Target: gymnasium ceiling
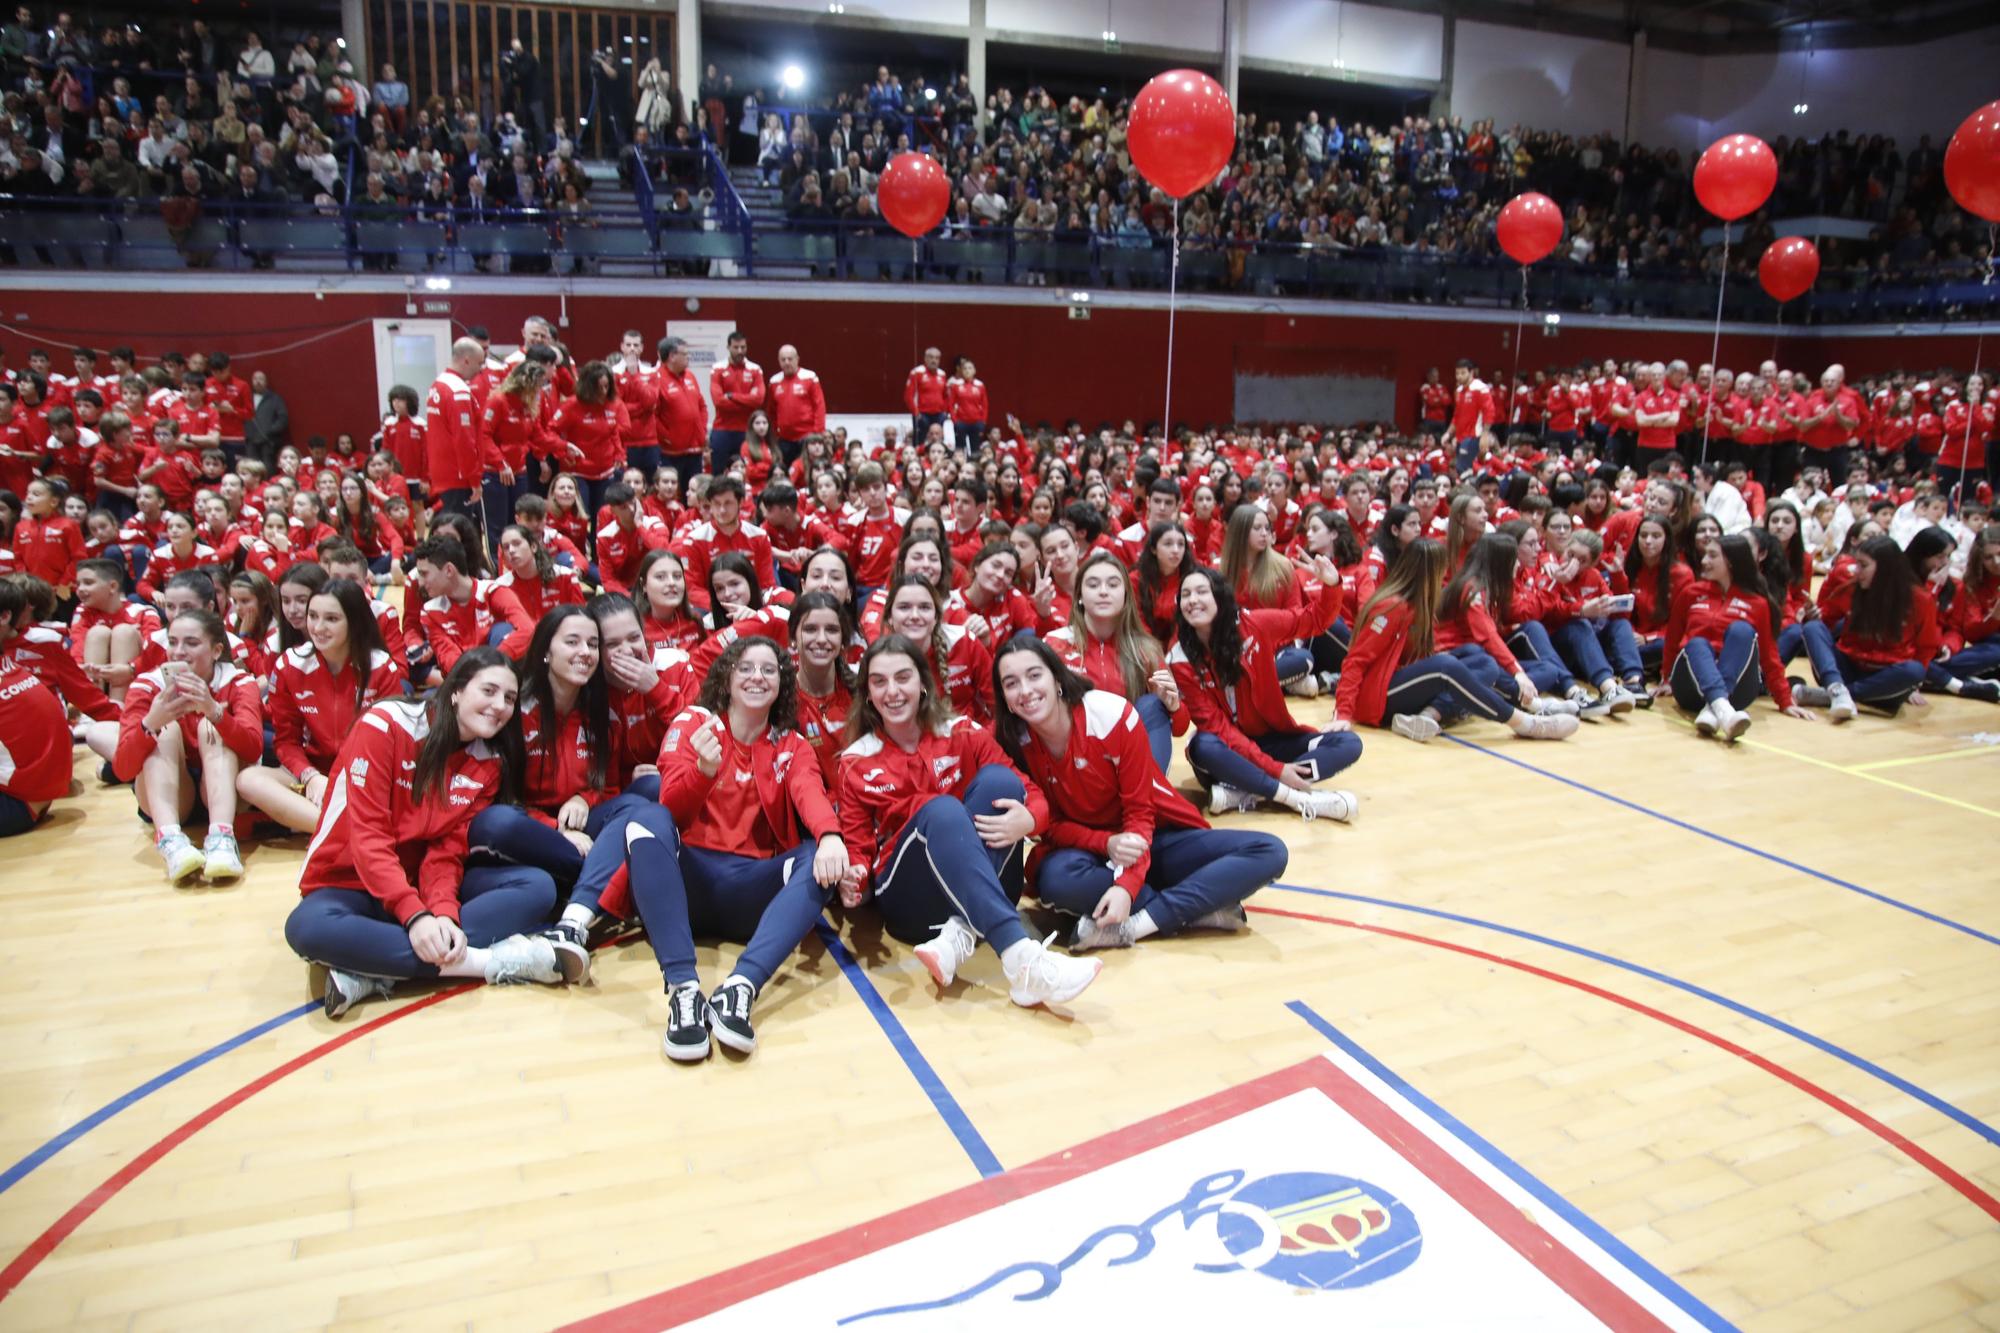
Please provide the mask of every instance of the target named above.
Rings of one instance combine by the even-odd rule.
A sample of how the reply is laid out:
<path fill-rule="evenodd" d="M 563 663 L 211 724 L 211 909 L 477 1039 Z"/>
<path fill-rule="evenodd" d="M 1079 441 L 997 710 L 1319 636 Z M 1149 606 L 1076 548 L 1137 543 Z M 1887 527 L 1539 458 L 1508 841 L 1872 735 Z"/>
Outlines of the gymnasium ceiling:
<path fill-rule="evenodd" d="M 1893 45 L 1934 39 L 1981 29 L 2000 30 L 2000 7 L 1992 0 L 1689 0 L 1684 4 L 1661 0 L 1373 0 L 1393 7 L 1433 12 L 1446 9 L 1464 18 L 1532 28 L 1538 27 L 1621 40 L 1642 28 L 1659 45 L 1705 54 L 1788 48 L 1810 41 L 1821 46 Z"/>

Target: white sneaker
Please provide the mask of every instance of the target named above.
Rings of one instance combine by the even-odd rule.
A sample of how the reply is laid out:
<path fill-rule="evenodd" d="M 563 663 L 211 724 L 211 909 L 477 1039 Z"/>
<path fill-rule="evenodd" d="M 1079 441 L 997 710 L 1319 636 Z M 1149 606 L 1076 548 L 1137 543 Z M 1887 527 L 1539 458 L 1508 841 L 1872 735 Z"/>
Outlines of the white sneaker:
<path fill-rule="evenodd" d="M 1397 714 L 1391 720 L 1391 730 L 1396 734 L 1421 744 L 1427 743 L 1439 734 L 1440 727 L 1437 721 L 1423 714 Z"/>
<path fill-rule="evenodd" d="M 174 834 L 158 841 L 155 848 L 163 858 L 169 883 L 177 887 L 201 873 L 206 863 L 206 858 L 201 850 L 196 848 L 184 834 Z"/>
<path fill-rule="evenodd" d="M 1318 698 L 1320 691 L 1320 681 L 1310 672 L 1299 678 L 1283 684 L 1281 688 L 1286 695 L 1308 699 Z"/>
<path fill-rule="evenodd" d="M 326 1018 L 336 1019 L 342 1016 L 356 1003 L 372 997 L 389 997 L 394 983 L 387 979 L 359 975 L 329 968 L 326 971 L 326 984 L 323 996 L 323 1007 Z"/>
<path fill-rule="evenodd" d="M 1072 953 L 1107 948 L 1130 948 L 1134 943 L 1130 917 L 1110 926 L 1101 925 L 1091 915 L 1078 918 L 1067 946 Z"/>
<path fill-rule="evenodd" d="M 1726 702 L 1717 706 L 1719 729 L 1725 740 L 1732 744 L 1748 731 L 1752 724 L 1752 718 L 1747 712 L 1736 710 L 1734 706 Z"/>
<path fill-rule="evenodd" d="M 1612 682 L 1600 697 L 1600 702 L 1608 702 L 1608 711 L 1614 715 L 1621 715 L 1630 713 L 1636 705 L 1635 697 L 1620 683 Z"/>
<path fill-rule="evenodd" d="M 1239 933 L 1247 929 L 1247 915 L 1242 903 L 1222 907 L 1186 922 L 1183 929 L 1199 929 Z"/>
<path fill-rule="evenodd" d="M 485 979 L 488 984 L 505 985 L 526 983 L 559 984 L 563 978 L 554 946 L 546 937 L 517 934 L 498 941 L 489 947 Z"/>
<path fill-rule="evenodd" d="M 1524 738 L 1539 740 L 1561 740 L 1572 736 L 1581 726 L 1576 716 L 1565 714 L 1526 715 L 1516 734 Z"/>
<path fill-rule="evenodd" d="M 1559 698 L 1546 694 L 1539 694 L 1528 711 L 1537 716 L 1577 716 L 1581 711 L 1579 705 L 1571 699 Z"/>
<path fill-rule="evenodd" d="M 1254 810 L 1260 801 L 1254 794 L 1217 782 L 1211 789 L 1209 811 L 1211 815 Z"/>
<path fill-rule="evenodd" d="M 1010 999 L 1019 1006 L 1028 1007 L 1051 1003 L 1065 1003 L 1079 995 L 1096 979 L 1103 966 L 1101 958 L 1067 958 L 1048 949 L 1049 940 L 1033 946 L 1033 952 L 1010 979 Z"/>
<path fill-rule="evenodd" d="M 915 949 L 915 954 L 928 970 L 941 991 L 951 985 L 958 969 L 972 956 L 977 946 L 977 937 L 962 918 L 954 916 L 941 926 L 937 935 Z"/>
<path fill-rule="evenodd" d="M 1829 697 L 1828 714 L 1830 719 L 1837 724 L 1853 720 L 1858 716 L 1858 709 L 1847 686 L 1843 683 L 1827 687 Z"/>
<path fill-rule="evenodd" d="M 1705 737 L 1713 737 L 1717 732 L 1719 724 L 1717 706 L 1713 704 L 1706 704 L 1695 718 L 1695 725 L 1698 733 Z"/>
<path fill-rule="evenodd" d="M 1351 822 L 1358 809 L 1358 800 L 1352 792 L 1338 789 L 1325 789 L 1298 793 L 1300 803 L 1295 807 L 1306 821 L 1324 818 L 1343 823 Z"/>
<path fill-rule="evenodd" d="M 1613 698 L 1610 686 L 1593 698 L 1583 691 L 1583 687 L 1579 686 L 1568 695 L 1568 701 L 1575 703 L 1578 709 L 1578 716 L 1584 720 L 1599 721 L 1613 713 Z"/>
<path fill-rule="evenodd" d="M 244 873 L 237 840 L 232 834 L 211 833 L 206 837 L 203 848 L 204 858 L 203 872 L 206 879 L 218 883 L 240 879 Z"/>

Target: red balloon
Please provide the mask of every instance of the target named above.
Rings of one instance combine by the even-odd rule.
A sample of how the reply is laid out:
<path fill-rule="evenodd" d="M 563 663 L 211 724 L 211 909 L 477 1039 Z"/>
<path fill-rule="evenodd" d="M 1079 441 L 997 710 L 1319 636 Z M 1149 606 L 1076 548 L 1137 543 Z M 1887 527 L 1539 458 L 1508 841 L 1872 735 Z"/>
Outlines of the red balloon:
<path fill-rule="evenodd" d="M 880 177 L 877 193 L 878 210 L 897 230 L 912 238 L 922 237 L 943 219 L 949 204 L 950 184 L 942 167 L 931 156 L 907 151 L 893 158 Z"/>
<path fill-rule="evenodd" d="M 1982 107 L 1967 117 L 1952 137 L 1944 157 L 1944 177 L 1950 193 L 1965 210 L 1990 222 L 2000 223 L 2000 100 Z"/>
<path fill-rule="evenodd" d="M 1733 134 L 1716 141 L 1699 157 L 1692 180 L 1698 199 L 1709 212 L 1728 222 L 1751 214 L 1769 198 L 1777 181 L 1777 162 L 1768 144 L 1752 134 Z"/>
<path fill-rule="evenodd" d="M 1196 70 L 1178 69 L 1158 75 L 1146 84 L 1133 104 L 1128 123 L 1128 145 L 1134 162 L 1146 180 L 1178 200 L 1211 183 L 1227 164 L 1235 146 L 1236 128 L 1235 112 L 1226 93 L 1212 78 Z"/>
<path fill-rule="evenodd" d="M 1507 254 L 1523 265 L 1532 264 L 1552 252 L 1562 238 L 1564 223 L 1560 207 L 1545 194 L 1530 192 L 1515 197 L 1501 209 L 1497 222 L 1497 234 L 1500 245 Z"/>
<path fill-rule="evenodd" d="M 1779 302 L 1787 302 L 1803 294 L 1811 288 L 1820 270 L 1820 258 L 1814 242 L 1804 237 L 1794 236 L 1779 239 L 1769 246 L 1760 259 L 1758 267 L 1759 281 L 1765 291 Z"/>

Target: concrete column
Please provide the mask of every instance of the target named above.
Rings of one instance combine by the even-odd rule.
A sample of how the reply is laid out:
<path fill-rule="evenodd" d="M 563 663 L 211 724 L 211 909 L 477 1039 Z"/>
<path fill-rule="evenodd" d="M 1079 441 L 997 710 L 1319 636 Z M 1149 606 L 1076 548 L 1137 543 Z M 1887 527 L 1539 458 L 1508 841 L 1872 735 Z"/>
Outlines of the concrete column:
<path fill-rule="evenodd" d="M 372 54 L 369 49 L 367 28 L 362 0 L 342 0 L 341 9 L 342 35 L 346 42 L 346 54 L 357 76 L 364 84 L 372 85 L 377 72 Z"/>
<path fill-rule="evenodd" d="M 699 90 L 703 70 L 699 0 L 677 0 L 675 27 L 674 78 L 679 87 L 683 106 L 692 124 L 699 101 Z"/>
<path fill-rule="evenodd" d="M 1442 16 L 1442 35 L 1438 84 L 1432 100 L 1430 116 L 1434 120 L 1452 115 L 1453 73 L 1455 58 L 1456 20 L 1454 11 L 1448 6 Z"/>
<path fill-rule="evenodd" d="M 986 126 L 985 103 L 988 83 L 987 64 L 987 0 L 969 0 L 967 39 L 966 70 L 972 95 L 980 109 L 977 122 L 982 132 Z"/>

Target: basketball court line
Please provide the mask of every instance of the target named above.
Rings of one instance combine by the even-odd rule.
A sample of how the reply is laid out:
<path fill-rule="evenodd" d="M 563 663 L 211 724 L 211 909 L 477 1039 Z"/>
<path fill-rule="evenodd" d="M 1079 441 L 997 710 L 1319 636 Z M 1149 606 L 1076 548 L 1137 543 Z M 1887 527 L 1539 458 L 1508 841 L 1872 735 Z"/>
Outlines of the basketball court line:
<path fill-rule="evenodd" d="M 2000 757 L 2000 748 L 1990 745 L 1976 744 L 1967 747 L 1921 755 L 1900 757 L 1847 766 L 1847 772 L 1856 775 L 1862 775 L 1886 768 L 1908 766 L 1980 755 Z"/>
<path fill-rule="evenodd" d="M 1446 733 L 1440 738 L 1567 786 L 1629 810 L 1809 876 L 1999 947 L 1999 936 L 1797 862 L 1564 775 L 1545 769 L 1469 740 Z M 1827 762 L 1811 758 L 1809 762 L 1843 772 L 1847 771 Z M 1967 805 L 1968 809 L 2000 817 L 2000 812 L 1987 811 L 1980 807 Z M 1906 789 L 1918 795 L 1935 796 L 1915 788 Z"/>
<path fill-rule="evenodd" d="M 1924 1088 L 1860 1055 L 1781 1019 L 1714 991 L 1644 965 L 1566 941 L 1505 925 L 1431 907 L 1419 907 L 1413 903 L 1395 903 L 1389 899 L 1371 899 L 1359 893 L 1341 893 L 1335 889 L 1311 889 L 1305 885 L 1272 885 L 1272 889 L 1283 889 L 1288 893 L 1307 893 L 1323 899 L 1345 899 L 1351 903 L 1367 903 L 1372 907 L 1383 907 L 1457 923 L 1522 939 L 1620 969 L 1723 1007 L 1732 1013 L 1781 1033 L 1814 1049 L 1889 1085 L 1904 1095 L 1922 1103 L 1937 1113 L 1965 1127 L 1992 1145 L 2000 1145 L 2000 1130 Z M 1276 917 L 1295 917 L 1301 921 L 1321 921 L 1403 939 L 1409 939 L 1461 953 L 1474 953 L 1483 959 L 1544 976 L 1544 970 L 1526 963 L 1443 941 L 1386 927 L 1330 917 L 1315 917 L 1309 913 L 1293 913 L 1277 907 L 1262 907 L 1250 902 L 1246 907 L 1255 913 L 1267 913 Z M 1558 973 L 1545 973 L 1548 979 L 1597 993 L 1599 989 Z M 1993 1205 L 1987 1209 L 2000 1222 L 2000 1202 L 1987 1195 Z M 1678 1028 L 1684 1021 L 1668 1016 L 1665 1020 Z M 1760 1062 L 1765 1058 L 1750 1054 L 1750 1058 Z M 1634 1006 L 1639 1001 L 1619 1001 Z M 1695 1035 L 1702 1035 L 1702 1031 L 1690 1030 Z"/>
<path fill-rule="evenodd" d="M 1745 739 L 1734 742 L 1747 748 L 1784 757 L 1829 771 L 1864 780 L 1911 795 L 1922 797 L 1994 819 L 2000 819 L 2000 811 L 1882 777 L 1860 766 L 1846 766 L 1764 742 Z M 1677 715 L 1676 711 L 1657 707 L 1650 711 L 1687 730 L 1694 730 L 1694 722 Z M 1455 737 L 1447 737 L 1462 744 L 1472 744 Z M 1922 756 L 1926 759 L 1937 756 Z"/>
<path fill-rule="evenodd" d="M 823 915 L 814 928 L 868 1011 L 981 1176 L 991 1178 L 1005 1173 L 1004 1167 L 918 1047 L 913 1038 L 829 922 Z"/>
<path fill-rule="evenodd" d="M 320 1001 L 310 1001 L 243 1031 L 193 1056 L 108 1102 L 33 1150 L 0 1174 L 0 1193 L 4 1193 L 70 1144 L 145 1098 L 218 1058 L 265 1034 L 321 1008 Z"/>
<path fill-rule="evenodd" d="M 1407 1081 L 1305 1003 L 1294 999 L 1285 1006 L 1393 1091 L 1416 1106 L 1464 1144 L 1667 1299 L 1711 1330 L 1732 1330 L 1734 1326 L 1526 1168 Z"/>
<path fill-rule="evenodd" d="M 0 1270 L 0 1301 L 4 1301 L 61 1243 L 107 1203 L 172 1150 L 230 1110 L 294 1072 L 383 1027 L 485 984 L 480 982 L 467 982 L 427 995 L 402 1008 L 357 1025 L 253 1079 L 185 1121 L 131 1159 L 69 1209 Z"/>

